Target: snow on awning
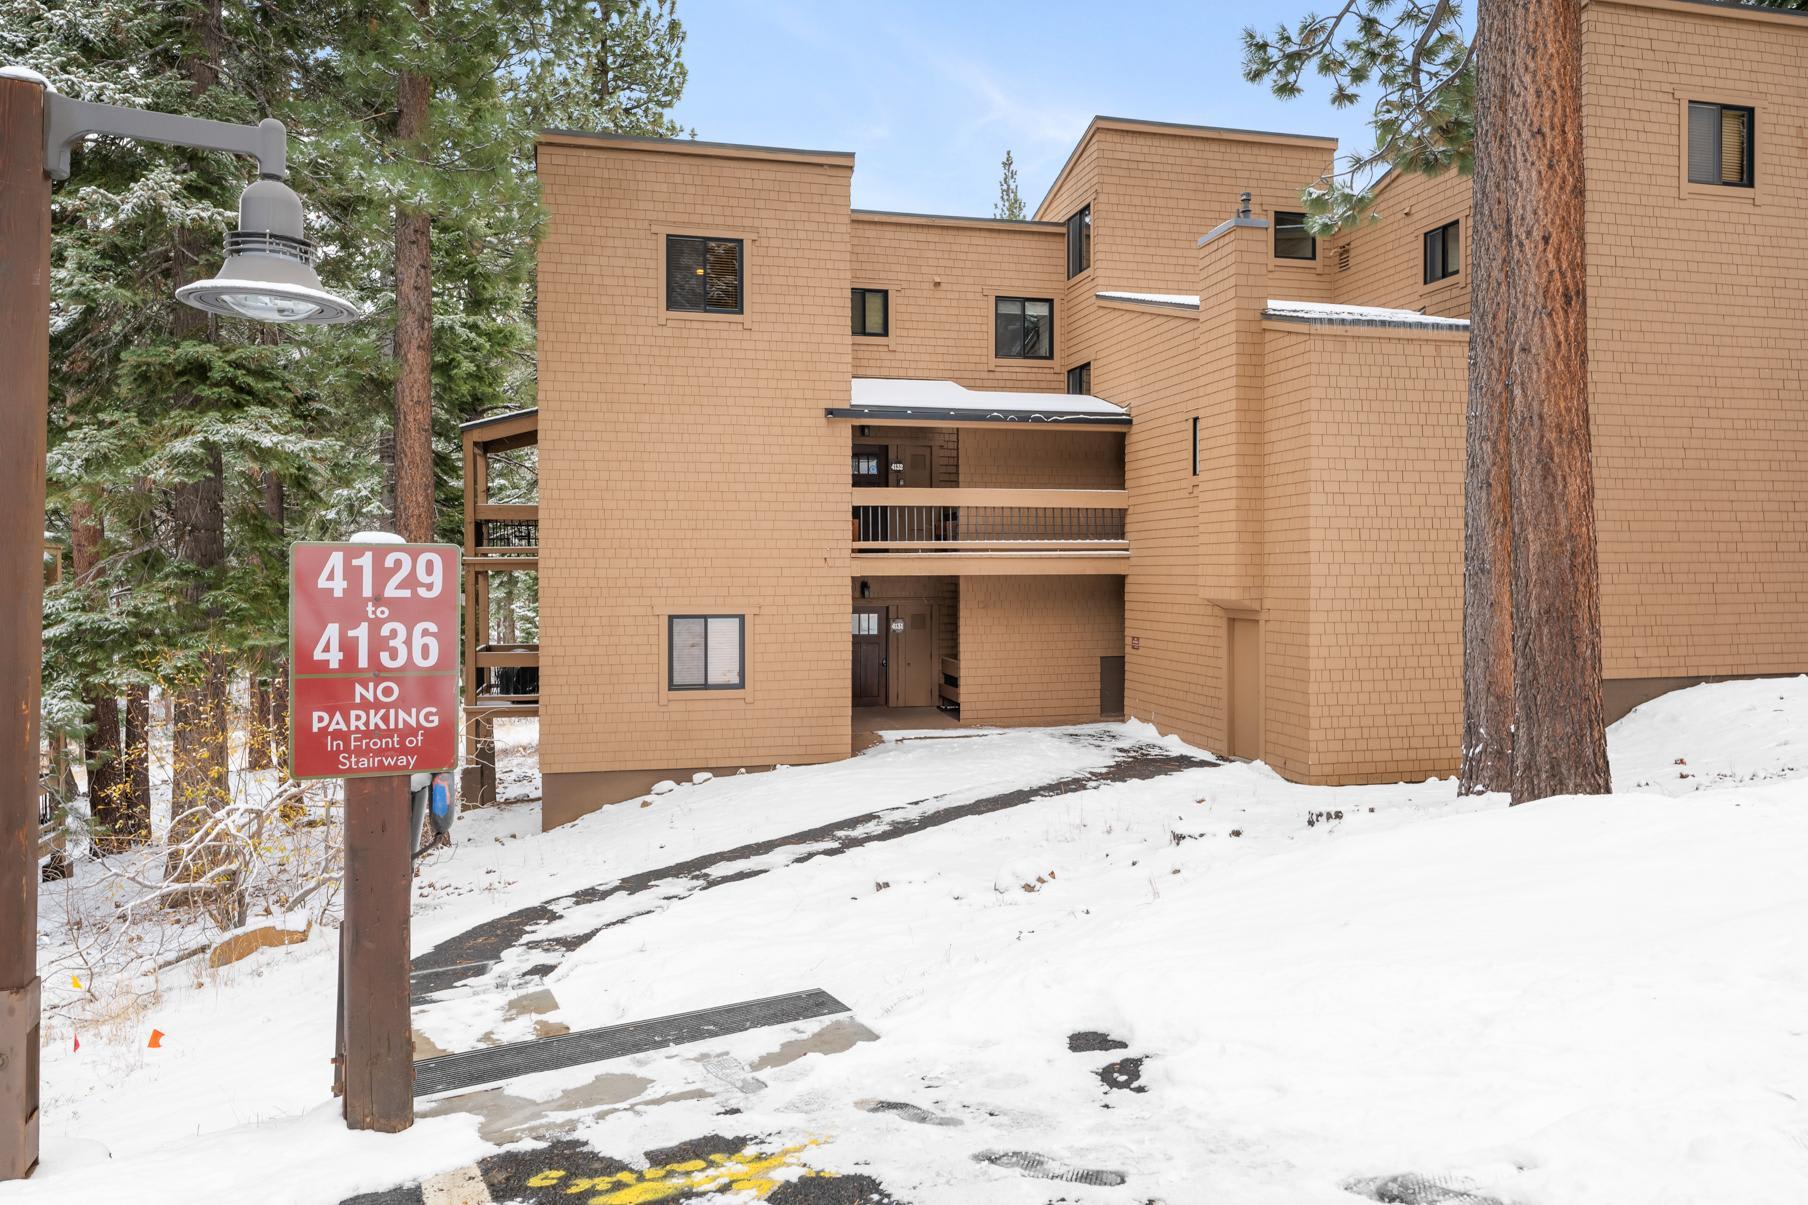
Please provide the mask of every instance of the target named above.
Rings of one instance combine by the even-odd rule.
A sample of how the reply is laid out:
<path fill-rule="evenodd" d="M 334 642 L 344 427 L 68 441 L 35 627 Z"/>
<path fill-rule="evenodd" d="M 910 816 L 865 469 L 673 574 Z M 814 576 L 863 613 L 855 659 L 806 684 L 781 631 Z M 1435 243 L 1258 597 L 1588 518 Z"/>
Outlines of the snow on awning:
<path fill-rule="evenodd" d="M 1198 310 L 1200 302 L 1198 295 L 1171 294 L 1113 290 L 1096 292 L 1095 297 L 1100 300 L 1125 302 L 1185 310 Z"/>
<path fill-rule="evenodd" d="M 1434 316 L 1412 310 L 1270 299 L 1263 317 L 1316 324 L 1338 324 L 1468 331 L 1469 320 Z"/>
<path fill-rule="evenodd" d="M 1127 426 L 1131 420 L 1127 410 L 1094 396 L 1020 391 L 972 390 L 951 381 L 878 378 L 852 378 L 851 405 L 825 411 L 830 418 L 857 419 L 908 419 L 920 421 L 972 421 Z"/>

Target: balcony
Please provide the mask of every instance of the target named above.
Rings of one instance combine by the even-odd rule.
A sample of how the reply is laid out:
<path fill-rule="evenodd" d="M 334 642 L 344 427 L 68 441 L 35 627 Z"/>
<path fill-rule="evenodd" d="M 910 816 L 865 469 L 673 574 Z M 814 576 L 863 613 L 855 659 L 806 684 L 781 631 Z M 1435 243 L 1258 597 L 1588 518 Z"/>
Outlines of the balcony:
<path fill-rule="evenodd" d="M 1122 490 L 880 487 L 856 487 L 851 490 L 851 548 L 857 572 L 867 575 L 974 573 L 1126 573 L 1129 550 L 1125 522 L 1128 495 Z"/>

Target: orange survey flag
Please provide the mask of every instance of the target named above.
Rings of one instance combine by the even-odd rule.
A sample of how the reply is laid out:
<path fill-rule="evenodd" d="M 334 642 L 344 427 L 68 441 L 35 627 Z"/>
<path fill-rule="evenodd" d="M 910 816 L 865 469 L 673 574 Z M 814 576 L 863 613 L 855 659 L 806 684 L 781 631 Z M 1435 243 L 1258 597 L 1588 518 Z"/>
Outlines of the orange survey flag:
<path fill-rule="evenodd" d="M 147 1048 L 161 1048 L 161 1040 L 165 1036 L 161 1030 L 153 1028 L 147 1043 Z"/>

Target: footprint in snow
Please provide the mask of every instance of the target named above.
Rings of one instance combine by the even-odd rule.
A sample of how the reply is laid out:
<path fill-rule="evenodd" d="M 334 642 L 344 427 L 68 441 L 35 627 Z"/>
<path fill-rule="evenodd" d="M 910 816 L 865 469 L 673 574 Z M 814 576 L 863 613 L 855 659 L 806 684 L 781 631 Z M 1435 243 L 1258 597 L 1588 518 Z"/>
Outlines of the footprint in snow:
<path fill-rule="evenodd" d="M 919 1106 L 905 1102 L 878 1100 L 861 1100 L 855 1102 L 855 1106 L 865 1112 L 887 1114 L 918 1124 L 946 1127 L 960 1126 L 964 1124 L 959 1118 L 933 1113 Z"/>
<path fill-rule="evenodd" d="M 1103 1187 L 1120 1186 L 1127 1182 L 1125 1175 L 1115 1170 L 1076 1168 L 1063 1164 L 1037 1153 L 1024 1151 L 981 1151 L 972 1156 L 974 1160 L 999 1167 L 1013 1169 L 1036 1178 Z"/>

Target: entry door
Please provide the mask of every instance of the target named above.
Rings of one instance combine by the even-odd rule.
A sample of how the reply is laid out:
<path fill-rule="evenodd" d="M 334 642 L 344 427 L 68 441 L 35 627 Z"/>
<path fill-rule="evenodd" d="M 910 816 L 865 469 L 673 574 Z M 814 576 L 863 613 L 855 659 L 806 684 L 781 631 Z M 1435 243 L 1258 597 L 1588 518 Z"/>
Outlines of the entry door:
<path fill-rule="evenodd" d="M 901 444 L 893 446 L 892 453 L 894 458 L 889 467 L 891 483 L 894 487 L 926 488 L 933 486 L 933 446 L 928 444 Z"/>
<path fill-rule="evenodd" d="M 858 707 L 877 707 L 886 705 L 887 687 L 886 647 L 887 643 L 885 607 L 855 607 L 852 614 L 852 705 Z"/>
<path fill-rule="evenodd" d="M 903 707 L 926 707 L 935 705 L 934 651 L 932 609 L 929 603 L 904 602 L 894 605 L 893 614 L 903 624 L 903 630 L 892 634 L 892 679 L 894 686 L 893 705 Z"/>
<path fill-rule="evenodd" d="M 1231 618 L 1228 622 L 1228 712 L 1227 752 L 1232 756 L 1254 760 L 1261 757 L 1262 697 L 1260 628 L 1257 619 Z"/>

